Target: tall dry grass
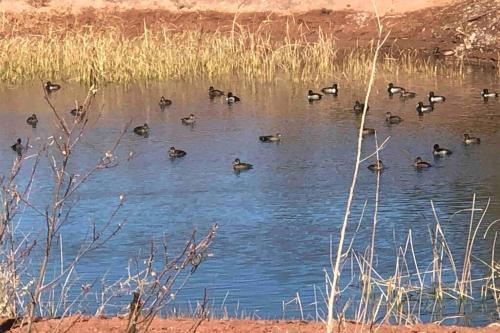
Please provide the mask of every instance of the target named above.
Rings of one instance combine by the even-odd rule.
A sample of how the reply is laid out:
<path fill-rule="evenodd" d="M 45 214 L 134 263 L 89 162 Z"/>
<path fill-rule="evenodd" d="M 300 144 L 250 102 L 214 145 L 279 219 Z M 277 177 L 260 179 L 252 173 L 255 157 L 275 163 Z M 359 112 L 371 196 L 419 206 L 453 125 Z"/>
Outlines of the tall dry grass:
<path fill-rule="evenodd" d="M 375 3 L 373 2 L 378 25 L 378 36 L 377 45 L 371 62 L 371 66 L 366 68 L 370 70 L 370 76 L 367 87 L 358 135 L 356 154 L 356 159 L 350 188 L 348 194 L 344 216 L 340 232 L 336 256 L 331 258 L 333 268 L 331 282 L 329 286 L 329 292 L 327 308 L 328 314 L 326 324 L 326 333 L 332 333 L 334 328 L 334 305 L 338 292 L 338 288 L 341 272 L 341 263 L 344 256 L 344 243 L 352 205 L 354 193 L 356 187 L 359 169 L 361 162 L 361 150 L 363 139 L 363 130 L 366 118 L 366 114 L 368 110 L 368 104 L 372 88 L 374 84 L 375 77 L 377 70 L 377 62 L 381 48 L 385 43 L 389 35 L 388 33 L 383 38 L 383 27 L 381 24 Z M 370 251 L 370 265 L 373 258 L 374 248 L 374 237 L 372 240 L 372 247 Z M 377 217 L 375 213 L 373 227 L 373 235 L 375 235 L 377 221 Z M 377 192 L 376 201 L 378 206 L 379 179 L 377 176 Z M 368 290 L 365 297 L 369 297 L 370 292 Z M 378 149 L 377 151 L 377 164 L 378 162 Z M 369 270 L 369 275 L 371 278 L 371 270 Z"/>
<path fill-rule="evenodd" d="M 196 78 L 201 76 L 210 78 L 235 76 L 272 82 L 279 75 L 285 75 L 292 81 L 311 81 L 329 78 L 333 76 L 367 82 L 372 65 L 375 48 L 357 48 L 349 51 L 338 49 L 334 36 L 327 36 L 320 30 L 312 43 L 311 36 L 288 34 L 280 41 L 272 40 L 267 33 L 253 32 L 240 26 L 235 22 L 230 33 L 217 32 L 208 34 L 198 31 L 187 31 L 180 33 L 173 33 L 166 30 L 153 31 L 145 27 L 143 34 L 137 37 L 125 37 L 120 30 L 114 29 L 104 32 L 94 32 L 90 29 L 81 32 L 53 33 L 49 28 L 47 34 L 27 36 L 10 35 L 0 40 L 0 81 L 14 83 L 44 79 L 59 79 L 91 84 L 96 80 L 102 82 L 128 83 L 135 81 L 162 81 L 174 79 Z M 417 51 L 396 51 L 386 50 L 380 57 L 381 69 L 392 74 L 404 73 L 409 74 L 421 73 L 434 76 L 443 71 L 455 71 L 432 59 L 423 58 Z"/>

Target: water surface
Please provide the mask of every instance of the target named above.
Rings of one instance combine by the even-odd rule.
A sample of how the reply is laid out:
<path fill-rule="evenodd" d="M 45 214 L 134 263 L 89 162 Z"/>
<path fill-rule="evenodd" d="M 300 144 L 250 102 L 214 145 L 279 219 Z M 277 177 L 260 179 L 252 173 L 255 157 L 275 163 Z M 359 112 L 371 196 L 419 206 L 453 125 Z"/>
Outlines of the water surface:
<path fill-rule="evenodd" d="M 363 98 L 363 86 L 340 82 L 340 95 L 309 104 L 305 98 L 309 86 L 291 84 L 283 80 L 275 84 L 251 84 L 240 80 L 219 82 L 201 81 L 194 82 L 171 82 L 161 85 L 106 86 L 97 93 L 95 113 L 99 109 L 102 117 L 91 116 L 91 125 L 70 167 L 81 172 L 91 167 L 114 142 L 124 124 L 132 120 L 133 127 L 148 122 L 152 134 L 146 139 L 129 132 L 125 135 L 118 150 L 120 167 L 99 172 L 81 188 L 69 224 L 62 229 L 65 256 L 72 258 L 86 234 L 89 221 L 103 221 L 116 205 L 120 194 L 126 194 L 126 203 L 116 219 L 128 219 L 124 229 L 102 249 L 85 256 L 77 270 L 78 284 L 95 281 L 105 274 L 111 282 L 125 275 L 129 259 L 147 252 L 149 241 L 169 235 L 171 254 L 180 249 L 195 228 L 201 235 L 214 223 L 218 223 L 219 231 L 212 250 L 214 255 L 199 269 L 176 300 L 176 306 L 185 312 L 189 303 L 201 298 L 206 287 L 214 306 L 221 306 L 224 298 L 230 315 L 253 314 L 264 318 L 299 317 L 298 306 L 290 303 L 283 312 L 283 304 L 300 294 L 306 317 L 314 318 L 314 291 L 316 286 L 318 302 L 323 303 L 319 290 L 324 291 L 324 269 L 329 270 L 330 239 L 336 245 L 352 176 L 359 119 L 352 111 L 354 100 Z M 432 258 L 428 228 L 434 225 L 430 201 L 434 203 L 456 260 L 461 261 L 469 229 L 469 216 L 466 212 L 450 218 L 455 211 L 470 207 L 474 193 L 480 206 L 492 199 L 484 224 L 500 217 L 500 100 L 483 101 L 478 92 L 485 87 L 498 90 L 498 82 L 483 73 L 473 73 L 465 80 L 445 78 L 430 79 L 398 77 L 397 83 L 417 92 L 417 98 L 403 103 L 398 97 L 389 99 L 385 87 L 389 79 L 381 75 L 372 96 L 366 125 L 377 129 L 380 142 L 390 137 L 387 146 L 380 154 L 387 168 L 381 175 L 379 212 L 376 243 L 377 272 L 386 277 L 393 273 L 397 247 L 404 246 L 409 229 L 413 234 L 413 243 L 421 271 L 429 268 Z M 39 87 L 34 85 L 1 88 L 0 95 L 0 169 L 5 174 L 15 157 L 9 146 L 18 138 L 30 137 L 35 149 L 54 133 L 54 119 Z M 351 236 L 366 200 L 365 217 L 360 224 L 353 250 L 361 253 L 370 242 L 375 194 L 376 175 L 367 169 L 373 158 L 361 166 L 349 230 Z M 70 120 L 68 111 L 86 95 L 86 87 L 65 84 L 50 100 Z M 45 161 L 36 177 L 31 199 L 42 208 L 50 198 L 52 176 Z M 447 96 L 447 102 L 437 105 L 433 113 L 418 118 L 414 108 L 419 99 L 425 100 L 429 89 Z M 474 247 L 475 257 L 490 261 L 494 233 L 500 231 L 498 223 L 483 237 L 484 227 Z M 45 223 L 27 207 L 21 217 L 19 230 L 35 237 Z M 221 100 L 208 100 L 208 85 L 232 91 L 243 99 L 241 103 L 229 106 Z M 234 174 L 230 163 L 236 158 L 254 164 L 253 171 Z M 432 148 L 435 142 L 454 151 L 449 158 L 433 159 Z M 258 135 L 284 133 L 281 144 L 263 144 L 258 141 Z M 417 172 L 411 165 L 417 155 L 434 164 L 432 169 Z M 401 125 L 386 126 L 383 116 L 388 110 L 404 118 Z M 491 309 L 471 317 L 473 325 L 495 320 Z M 167 151 L 170 146 L 188 151 L 185 158 L 173 161 L 168 158 Z M 463 132 L 482 137 L 480 145 L 466 146 L 462 143 Z M 173 100 L 173 105 L 161 113 L 157 103 L 161 94 Z M 35 111 L 40 121 L 35 131 L 25 124 L 26 117 Z M 363 145 L 363 157 L 375 150 L 374 137 L 367 137 Z M 194 127 L 181 125 L 180 118 L 194 113 L 198 120 Z M 485 268 L 477 264 L 474 275 L 481 278 Z M 126 160 L 130 150 L 137 154 L 136 159 Z M 346 273 L 341 283 L 348 284 L 351 277 Z M 456 309 L 450 305 L 448 314 L 453 314 Z M 344 298 L 355 295 L 347 291 Z M 86 311 L 93 312 L 91 302 Z"/>

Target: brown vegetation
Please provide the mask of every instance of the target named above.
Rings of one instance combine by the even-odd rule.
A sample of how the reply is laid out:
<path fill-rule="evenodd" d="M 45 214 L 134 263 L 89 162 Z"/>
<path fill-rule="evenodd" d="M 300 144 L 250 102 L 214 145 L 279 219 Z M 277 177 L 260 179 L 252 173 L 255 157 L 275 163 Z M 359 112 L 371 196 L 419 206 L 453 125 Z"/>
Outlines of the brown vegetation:
<path fill-rule="evenodd" d="M 372 57 L 374 42 L 377 38 L 376 19 L 366 12 L 318 10 L 300 14 L 254 13 L 192 12 L 175 12 L 157 9 L 145 10 L 105 10 L 88 9 L 80 11 L 4 13 L 0 34 L 0 54 L 4 60 L 0 65 L 0 81 L 13 83 L 43 79 L 68 80 L 91 84 L 97 82 L 160 81 L 204 76 L 213 78 L 240 72 L 245 78 L 271 80 L 283 73 L 296 81 L 325 79 L 341 75 L 360 81 L 368 77 L 368 62 Z M 499 75 L 498 39 L 494 32 L 500 29 L 496 3 L 490 3 L 484 0 L 477 0 L 466 6 L 464 2 L 446 7 L 435 7 L 396 16 L 386 15 L 379 20 L 388 33 L 388 39 L 381 49 L 382 70 L 393 73 L 436 75 L 463 75 L 463 65 L 478 59 L 488 69 Z"/>
<path fill-rule="evenodd" d="M 175 33 L 191 30 L 209 34 L 219 31 L 229 33 L 234 28 L 234 21 L 249 31 L 271 36 L 273 40 L 282 41 L 287 35 L 300 38 L 304 34 L 313 41 L 317 38 L 319 31 L 334 38 L 339 48 L 350 48 L 369 45 L 377 36 L 376 24 L 374 15 L 366 12 L 356 12 L 348 8 L 341 10 L 320 9 L 294 13 L 256 12 L 233 13 L 207 10 L 201 11 L 172 11 L 160 8 L 148 9 L 119 9 L 112 7 L 105 9 L 98 9 L 88 7 L 76 12 L 68 9 L 63 11 L 52 11 L 4 12 L 0 27 L 0 36 L 26 36 L 54 34 L 62 36 L 69 32 L 92 30 L 92 32 L 118 30 L 125 38 L 143 35 L 145 26 L 152 31 L 165 30 Z M 499 14 L 500 6 L 497 1 L 481 0 L 461 0 L 452 4 L 426 8 L 417 11 L 400 14 L 386 14 L 381 20 L 387 31 L 391 32 L 385 48 L 408 49 L 415 49 L 431 55 L 435 47 L 464 53 L 467 58 L 479 58 L 496 63 L 500 46 L 500 23 Z"/>

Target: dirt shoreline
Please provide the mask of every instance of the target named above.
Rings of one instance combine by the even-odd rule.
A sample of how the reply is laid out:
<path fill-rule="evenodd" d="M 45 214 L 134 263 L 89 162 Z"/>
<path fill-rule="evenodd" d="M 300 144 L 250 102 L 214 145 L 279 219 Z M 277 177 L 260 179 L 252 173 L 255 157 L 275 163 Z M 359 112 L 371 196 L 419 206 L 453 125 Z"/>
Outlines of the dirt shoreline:
<path fill-rule="evenodd" d="M 349 10 L 339 10 L 321 9 L 298 13 L 288 14 L 272 12 L 246 12 L 237 14 L 218 11 L 174 11 L 163 9 L 119 9 L 111 7 L 108 8 L 83 8 L 77 12 L 71 10 L 49 11 L 4 12 L 0 32 L 0 37 L 17 36 L 39 36 L 64 37 L 64 33 L 78 31 L 102 31 L 117 30 L 127 39 L 143 34 L 146 26 L 148 30 L 164 30 L 170 33 L 178 33 L 188 30 L 195 30 L 207 34 L 217 32 L 230 33 L 234 28 L 237 33 L 243 28 L 250 32 L 255 32 L 262 36 L 269 36 L 274 40 L 292 39 L 304 37 L 313 42 L 317 39 L 320 32 L 326 36 L 334 38 L 339 49 L 352 49 L 358 47 L 368 47 L 377 36 L 376 19 L 372 13 Z M 448 5 L 428 7 L 417 11 L 395 14 L 387 14 L 381 19 L 386 31 L 390 33 L 385 50 L 415 50 L 424 55 L 432 55 L 437 46 L 442 52 L 437 56 L 451 60 L 463 59 L 470 61 L 479 60 L 496 68 L 499 62 L 500 46 L 500 1 L 480 0 L 462 0 Z"/>
<path fill-rule="evenodd" d="M 274 320 L 238 320 L 234 319 L 226 320 L 207 320 L 201 322 L 196 332 L 201 333 L 290 333 L 315 333 L 325 331 L 324 324 L 316 322 L 291 320 L 292 321 Z M 73 316 L 62 320 L 54 319 L 49 320 L 43 319 L 37 320 L 34 326 L 34 332 L 52 332 L 57 329 L 61 332 L 83 333 L 90 332 L 126 332 L 127 319 L 119 317 L 85 317 Z M 362 331 L 361 326 L 349 321 L 341 324 L 335 324 L 339 331 L 350 333 L 373 332 L 376 327 L 378 333 L 418 333 L 422 332 L 431 333 L 495 333 L 500 331 L 500 323 L 478 328 L 451 326 L 442 326 L 434 324 L 421 324 L 409 326 L 384 325 L 373 327 L 364 327 Z M 154 332 L 159 331 L 171 333 L 181 333 L 190 332 L 193 327 L 199 323 L 199 319 L 190 318 L 188 319 L 154 319 L 148 331 Z M 18 322 L 11 327 L 10 332 L 21 332 Z M 3 327 L 9 327 L 15 322 L 4 319 L 0 325 L 11 324 Z"/>

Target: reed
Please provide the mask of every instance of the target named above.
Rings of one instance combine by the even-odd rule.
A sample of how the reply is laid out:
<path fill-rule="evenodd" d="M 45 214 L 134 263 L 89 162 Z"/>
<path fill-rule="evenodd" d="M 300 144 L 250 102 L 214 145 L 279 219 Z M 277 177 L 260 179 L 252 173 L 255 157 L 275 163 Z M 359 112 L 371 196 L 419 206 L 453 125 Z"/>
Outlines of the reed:
<path fill-rule="evenodd" d="M 164 81 L 174 79 L 190 79 L 204 77 L 212 79 L 233 76 L 262 81 L 272 81 L 283 75 L 290 81 L 314 81 L 341 76 L 349 80 L 368 82 L 375 48 L 356 48 L 348 51 L 337 47 L 334 36 L 327 36 L 320 29 L 315 36 L 300 34 L 287 35 L 281 40 L 273 40 L 267 32 L 249 30 L 235 23 L 230 33 L 217 32 L 208 34 L 198 31 L 189 31 L 174 33 L 167 30 L 150 30 L 146 27 L 141 35 L 134 37 L 125 37 L 119 29 L 113 28 L 104 32 L 95 32 L 90 29 L 57 33 L 50 29 L 42 35 L 9 35 L 0 40 L 0 54 L 3 60 L 0 64 L 0 81 L 14 83 L 45 79 L 61 80 L 92 84 L 97 81 L 103 83 L 128 83 L 136 81 Z M 460 75 L 456 64 L 448 65 L 424 57 L 416 51 L 405 51 L 385 50 L 379 60 L 382 71 L 395 75 L 401 73 L 434 76 L 444 73 L 448 75 Z"/>
<path fill-rule="evenodd" d="M 492 318 L 500 316 L 500 291 L 498 287 L 500 276 L 500 265 L 496 260 L 497 232 L 489 236 L 489 232 L 500 219 L 486 223 L 485 218 L 489 209 L 490 199 L 481 208 L 474 194 L 470 208 L 458 210 L 451 217 L 462 215 L 461 221 L 469 220 L 469 236 L 463 240 L 463 252 L 457 248 L 458 253 L 453 253 L 442 224 L 432 201 L 431 206 L 434 223 L 430 228 L 431 257 L 418 259 L 413 244 L 413 231 L 409 229 L 405 242 L 395 249 L 394 268 L 392 273 L 385 274 L 377 272 L 376 263 L 372 260 L 375 249 L 373 241 L 364 250 L 346 249 L 342 258 L 344 263 L 350 260 L 355 264 L 348 268 L 340 268 L 339 272 L 345 281 L 337 289 L 336 295 L 338 299 L 336 306 L 339 309 L 336 320 L 353 319 L 357 324 L 360 332 L 372 331 L 384 324 L 412 325 L 424 322 L 442 323 L 452 319 L 465 324 L 467 315 L 480 303 L 485 313 L 491 313 Z M 484 231 L 482 239 L 492 238 L 491 257 L 489 261 L 474 251 L 474 243 L 479 242 L 479 230 Z M 328 300 L 324 300 L 324 304 L 320 309 L 320 320 L 328 320 L 322 309 L 329 310 Z M 375 208 L 372 228 L 376 228 L 377 212 Z M 318 313 L 315 297 L 314 311 Z M 357 228 L 352 233 L 354 238 L 357 234 Z M 332 285 L 327 279 L 327 289 Z M 377 196 L 375 192 L 375 205 L 377 206 Z M 444 313 L 452 314 L 444 317 Z M 312 312 L 313 308 L 305 309 Z M 418 251 L 426 250 L 420 247 Z"/>

